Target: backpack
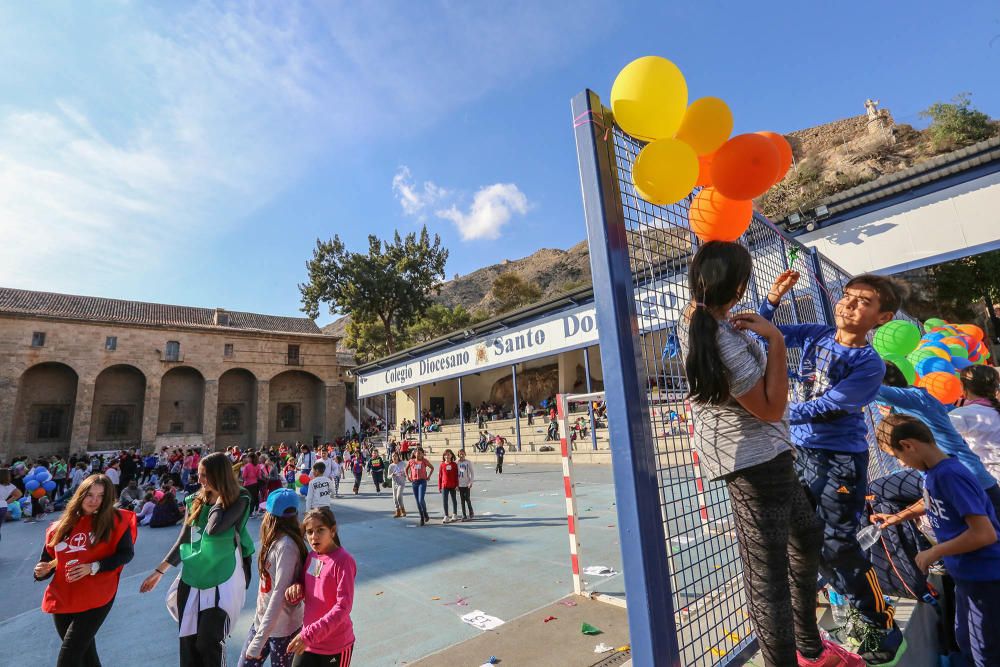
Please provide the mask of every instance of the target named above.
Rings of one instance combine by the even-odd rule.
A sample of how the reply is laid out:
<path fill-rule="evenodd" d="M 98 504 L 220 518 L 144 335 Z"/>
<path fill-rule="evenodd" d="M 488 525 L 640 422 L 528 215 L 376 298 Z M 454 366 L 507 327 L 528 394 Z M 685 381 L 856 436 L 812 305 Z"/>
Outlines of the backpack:
<path fill-rule="evenodd" d="M 914 563 L 917 552 L 931 548 L 931 544 L 913 521 L 907 521 L 884 529 L 879 540 L 874 544 L 867 554 L 884 594 L 928 602 L 936 597 L 936 591 L 929 586 L 927 578 Z M 866 518 L 873 513 L 895 514 L 922 498 L 922 479 L 915 470 L 901 470 L 870 482 L 865 525 L 869 524 Z"/>

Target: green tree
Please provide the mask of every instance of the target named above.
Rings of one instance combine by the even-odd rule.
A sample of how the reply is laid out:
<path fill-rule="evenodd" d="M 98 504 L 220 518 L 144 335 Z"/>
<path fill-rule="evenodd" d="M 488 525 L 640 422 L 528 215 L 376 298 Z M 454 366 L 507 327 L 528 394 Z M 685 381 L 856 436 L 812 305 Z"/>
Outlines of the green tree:
<path fill-rule="evenodd" d="M 998 131 L 988 115 L 971 107 L 971 93 L 961 93 L 955 97 L 951 103 L 937 102 L 921 113 L 921 117 L 931 118 L 931 124 L 927 131 L 930 137 L 932 148 L 936 151 L 957 148 L 975 143 L 991 137 Z"/>
<path fill-rule="evenodd" d="M 377 321 L 358 321 L 352 318 L 347 325 L 345 332 L 344 344 L 346 348 L 354 350 L 357 361 L 361 363 L 370 362 L 390 354 L 386 341 L 385 331 L 381 323 Z M 407 346 L 408 342 L 397 335 L 396 344 L 402 349 Z"/>
<path fill-rule="evenodd" d="M 541 298 L 542 293 L 539 286 L 525 282 L 517 273 L 507 272 L 498 276 L 491 285 L 490 295 L 494 304 L 493 311 L 496 316 L 530 304 Z"/>
<path fill-rule="evenodd" d="M 415 344 L 429 341 L 434 339 L 466 328 L 486 318 L 481 312 L 470 312 L 460 305 L 453 308 L 440 304 L 433 304 L 409 327 L 407 332 L 410 339 Z"/>
<path fill-rule="evenodd" d="M 961 319 L 969 320 L 980 314 L 976 312 L 976 305 L 987 299 L 994 304 L 1000 302 L 1000 251 L 991 251 L 938 265 L 932 269 L 937 300 L 940 304 L 954 313 Z"/>
<path fill-rule="evenodd" d="M 374 235 L 368 237 L 368 253 L 349 252 L 337 234 L 329 241 L 318 240 L 311 260 L 307 262 L 309 282 L 299 285 L 303 305 L 302 310 L 315 319 L 319 314 L 320 304 L 327 304 L 331 313 L 342 313 L 352 315 L 353 338 L 349 329 L 348 346 L 353 339 L 357 352 L 378 350 L 391 355 L 405 344 L 406 326 L 431 305 L 430 295 L 439 291 L 448 254 L 437 234 L 432 241 L 425 225 L 419 234 L 411 233 L 402 238 L 396 231 L 392 242 L 383 241 Z"/>

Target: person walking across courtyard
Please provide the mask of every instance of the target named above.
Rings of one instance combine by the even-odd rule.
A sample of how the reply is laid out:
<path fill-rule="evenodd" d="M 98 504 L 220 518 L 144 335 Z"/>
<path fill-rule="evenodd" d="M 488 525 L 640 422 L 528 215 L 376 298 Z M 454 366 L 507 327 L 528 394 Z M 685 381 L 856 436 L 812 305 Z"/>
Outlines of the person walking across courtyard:
<path fill-rule="evenodd" d="M 98 474 L 85 479 L 69 501 L 59 520 L 48 526 L 40 559 L 33 572 L 37 581 L 50 580 L 43 595 L 42 610 L 51 614 L 62 643 L 56 663 L 56 667 L 101 667 L 95 637 L 114 604 L 122 568 L 133 559 L 137 529 L 135 515 L 130 511 L 115 508 L 116 496 L 114 485 L 106 475 Z"/>
<path fill-rule="evenodd" d="M 466 450 L 460 449 L 458 453 L 458 489 L 461 501 L 462 515 L 462 520 L 466 521 L 475 516 L 471 501 L 471 494 L 472 486 L 475 480 L 474 467 L 473 463 L 466 458 Z"/>
<path fill-rule="evenodd" d="M 435 467 L 424 457 L 424 450 L 418 446 L 413 458 L 407 462 L 407 477 L 410 481 L 420 517 L 420 525 L 423 526 L 429 519 L 425 501 L 427 482 Z"/>

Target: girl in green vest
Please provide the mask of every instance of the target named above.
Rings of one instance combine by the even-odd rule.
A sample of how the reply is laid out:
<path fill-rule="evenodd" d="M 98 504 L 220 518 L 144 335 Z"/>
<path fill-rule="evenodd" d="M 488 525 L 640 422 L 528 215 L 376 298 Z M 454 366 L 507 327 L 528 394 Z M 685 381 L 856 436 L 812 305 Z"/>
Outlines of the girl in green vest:
<path fill-rule="evenodd" d="M 180 536 L 163 561 L 142 583 L 140 591 L 144 593 L 154 589 L 169 567 L 181 565 L 181 573 L 172 584 L 167 597 L 167 608 L 179 625 L 180 667 L 221 666 L 225 664 L 225 642 L 243 605 L 250 578 L 250 557 L 254 551 L 253 540 L 245 528 L 251 509 L 251 496 L 238 482 L 230 461 L 223 452 L 208 455 L 199 462 L 197 473 L 200 489 L 186 498 L 186 516 Z"/>

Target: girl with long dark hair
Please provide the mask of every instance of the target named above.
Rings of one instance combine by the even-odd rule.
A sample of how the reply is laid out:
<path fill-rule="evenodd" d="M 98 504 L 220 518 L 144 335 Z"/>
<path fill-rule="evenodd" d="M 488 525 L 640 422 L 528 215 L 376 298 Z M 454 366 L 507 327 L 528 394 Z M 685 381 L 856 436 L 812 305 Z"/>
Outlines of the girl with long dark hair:
<path fill-rule="evenodd" d="M 285 595 L 286 601 L 295 606 L 304 600 L 303 630 L 289 642 L 287 651 L 296 655 L 292 667 L 349 667 L 355 642 L 351 617 L 357 568 L 354 557 L 342 547 L 335 517 L 328 506 L 307 511 L 303 521 L 303 533 L 312 550 L 306 560 L 301 580 L 288 588 Z"/>
<path fill-rule="evenodd" d="M 783 667 L 790 665 L 864 665 L 859 657 L 830 642 L 821 641 L 816 621 L 816 588 L 823 535 L 821 525 L 793 468 L 794 455 L 784 414 L 788 398 L 786 350 L 781 332 L 758 314 L 729 315 L 731 310 L 742 300 L 751 278 L 752 263 L 749 251 L 736 243 L 710 242 L 700 247 L 689 267 L 689 285 L 692 301 L 679 324 L 679 337 L 684 356 L 694 420 L 694 444 L 711 479 L 725 481 L 733 509 L 751 620 L 757 633 L 765 664 Z M 767 342 L 767 351 L 747 333 L 752 332 Z"/>
<path fill-rule="evenodd" d="M 97 652 L 95 637 L 113 605 L 117 592 L 121 570 L 133 558 L 136 533 L 135 515 L 131 511 L 115 509 L 116 496 L 114 484 L 106 475 L 89 476 L 79 486 L 59 519 L 49 526 L 40 559 L 33 572 L 37 582 L 51 578 L 43 596 L 42 610 L 53 615 L 54 622 L 62 643 L 56 665 L 60 667 L 100 667 L 101 663 Z"/>
<path fill-rule="evenodd" d="M 962 406 L 950 412 L 949 416 L 956 429 L 964 438 L 972 451 L 978 455 L 991 475 L 1000 480 L 1000 401 L 997 396 L 1000 389 L 1000 377 L 996 368 L 978 365 L 968 367 L 961 371 L 960 376 L 963 388 L 964 400 Z"/>
<path fill-rule="evenodd" d="M 290 667 L 293 656 L 287 652 L 289 642 L 302 626 L 303 614 L 301 606 L 286 605 L 284 596 L 287 589 L 302 578 L 303 567 L 308 551 L 298 520 L 299 495 L 291 489 L 278 489 L 269 494 L 266 503 L 266 511 L 261 523 L 261 541 L 258 561 L 259 587 L 255 614 L 241 656 L 239 667 L 262 667 L 269 656 L 271 667 Z"/>
<path fill-rule="evenodd" d="M 169 567 L 181 565 L 181 572 L 168 593 L 168 608 L 179 625 L 180 667 L 222 666 L 225 662 L 225 642 L 245 600 L 245 591 L 250 579 L 249 557 L 254 551 L 254 544 L 246 528 L 252 501 L 249 493 L 239 485 L 228 457 L 223 452 L 215 452 L 200 460 L 197 470 L 198 491 L 185 498 L 186 517 L 178 539 L 165 558 L 143 582 L 139 591 L 144 593 L 153 590 Z"/>

